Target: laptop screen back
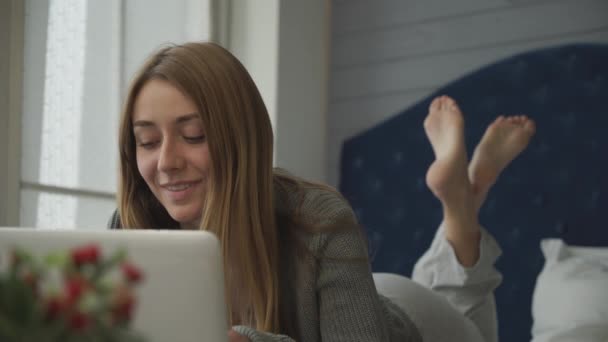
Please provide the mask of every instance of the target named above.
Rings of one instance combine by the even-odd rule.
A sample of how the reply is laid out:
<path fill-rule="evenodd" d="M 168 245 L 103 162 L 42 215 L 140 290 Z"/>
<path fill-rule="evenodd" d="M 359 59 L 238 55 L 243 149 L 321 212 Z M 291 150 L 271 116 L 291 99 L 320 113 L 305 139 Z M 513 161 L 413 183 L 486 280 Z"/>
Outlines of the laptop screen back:
<path fill-rule="evenodd" d="M 14 245 L 24 248 L 38 256 L 42 256 L 52 252 L 65 250 L 91 243 L 99 245 L 104 255 L 108 255 L 121 248 L 126 248 L 129 260 L 140 267 L 145 275 L 145 279 L 136 289 L 137 305 L 132 326 L 144 335 L 148 341 L 198 342 L 227 340 L 227 326 L 223 275 L 220 248 L 217 239 L 210 233 L 199 231 L 162 231 L 142 230 L 100 231 L 84 230 L 47 230 L 23 228 L 0 228 L 0 255 L 5 258 Z"/>

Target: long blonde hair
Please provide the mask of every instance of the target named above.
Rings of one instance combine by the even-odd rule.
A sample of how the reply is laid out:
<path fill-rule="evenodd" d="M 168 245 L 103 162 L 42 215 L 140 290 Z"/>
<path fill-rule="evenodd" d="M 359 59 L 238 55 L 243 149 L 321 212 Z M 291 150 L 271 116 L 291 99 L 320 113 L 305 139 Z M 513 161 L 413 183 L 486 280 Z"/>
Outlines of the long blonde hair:
<path fill-rule="evenodd" d="M 163 79 L 179 89 L 195 103 L 205 128 L 211 160 L 210 179 L 200 228 L 214 232 L 221 242 L 226 274 L 225 281 L 230 324 L 246 324 L 263 331 L 280 332 L 278 236 L 273 197 L 273 170 L 272 165 L 273 137 L 270 119 L 257 87 L 242 64 L 228 51 L 213 43 L 189 43 L 163 48 L 150 57 L 135 76 L 127 95 L 121 119 L 119 135 L 120 169 L 118 201 L 121 227 L 134 228 L 167 228 L 180 226 L 169 215 L 151 192 L 137 169 L 135 143 L 132 124 L 132 116 L 135 100 L 144 84 L 151 79 Z M 238 304 L 233 300 L 236 294 L 239 298 Z"/>

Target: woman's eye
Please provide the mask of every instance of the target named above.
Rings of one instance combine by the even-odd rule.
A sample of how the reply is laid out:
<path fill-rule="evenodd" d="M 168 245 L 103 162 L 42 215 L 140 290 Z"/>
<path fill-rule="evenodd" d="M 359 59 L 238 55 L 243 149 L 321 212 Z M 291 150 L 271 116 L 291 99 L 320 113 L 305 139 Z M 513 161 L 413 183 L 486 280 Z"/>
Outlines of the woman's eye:
<path fill-rule="evenodd" d="M 204 141 L 206 137 L 205 135 L 201 135 L 199 136 L 195 136 L 189 137 L 191 136 L 185 136 L 184 139 L 189 142 L 192 143 L 199 143 Z"/>
<path fill-rule="evenodd" d="M 143 148 L 146 149 L 150 149 L 154 148 L 154 146 L 158 143 L 156 142 L 142 142 L 138 143 L 138 146 Z"/>

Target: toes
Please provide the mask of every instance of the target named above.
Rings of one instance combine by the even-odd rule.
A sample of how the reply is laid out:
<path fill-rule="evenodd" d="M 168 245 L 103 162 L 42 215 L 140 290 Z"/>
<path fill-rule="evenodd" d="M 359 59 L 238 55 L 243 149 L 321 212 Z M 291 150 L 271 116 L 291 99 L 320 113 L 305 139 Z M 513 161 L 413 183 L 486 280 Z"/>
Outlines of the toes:
<path fill-rule="evenodd" d="M 448 107 L 447 100 L 447 96 L 443 95 L 439 98 L 439 104 L 440 110 L 446 110 Z"/>
<path fill-rule="evenodd" d="M 517 120 L 516 122 L 519 126 L 524 127 L 531 121 L 527 116 L 523 115 L 519 115 L 517 116 Z"/>
<path fill-rule="evenodd" d="M 493 124 L 498 125 L 505 123 L 516 126 L 523 129 L 529 133 L 530 135 L 534 134 L 536 129 L 534 121 L 525 115 L 518 115 L 510 116 L 506 117 L 501 115 L 495 119 Z"/>
<path fill-rule="evenodd" d="M 507 122 L 511 124 L 519 126 L 523 126 L 526 120 L 526 117 L 522 115 L 517 115 L 513 116 L 509 116 L 507 119 Z"/>
<path fill-rule="evenodd" d="M 441 106 L 441 101 L 442 97 L 437 97 L 433 99 L 429 107 L 429 111 L 436 111 L 440 110 Z"/>
<path fill-rule="evenodd" d="M 429 111 L 442 111 L 447 110 L 460 111 L 459 107 L 455 100 L 450 97 L 445 95 L 441 95 L 433 99 L 429 106 Z"/>
<path fill-rule="evenodd" d="M 455 105 L 455 102 L 451 97 L 443 95 L 445 96 L 441 97 L 443 98 L 443 101 L 446 106 L 451 106 Z"/>
<path fill-rule="evenodd" d="M 499 115 L 489 126 L 490 127 L 495 127 L 500 125 L 506 119 L 503 115 Z"/>
<path fill-rule="evenodd" d="M 449 109 L 453 110 L 458 109 L 458 106 L 455 100 L 448 96 L 443 96 L 443 100 L 445 109 Z"/>
<path fill-rule="evenodd" d="M 536 128 L 535 126 L 535 122 L 532 120 L 530 119 L 525 122 L 523 127 L 524 129 L 525 130 L 531 134 L 531 135 L 535 133 Z"/>

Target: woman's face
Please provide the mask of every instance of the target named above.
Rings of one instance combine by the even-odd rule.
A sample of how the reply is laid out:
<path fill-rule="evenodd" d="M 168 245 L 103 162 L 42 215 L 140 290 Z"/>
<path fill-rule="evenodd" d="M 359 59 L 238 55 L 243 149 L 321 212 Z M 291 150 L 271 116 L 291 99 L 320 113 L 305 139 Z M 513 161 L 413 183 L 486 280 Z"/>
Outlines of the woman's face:
<path fill-rule="evenodd" d="M 152 192 L 173 219 L 179 222 L 183 228 L 198 228 L 202 215 L 211 163 L 205 131 L 195 104 L 178 89 L 166 81 L 153 79 L 144 84 L 135 101 L 132 120 L 136 146 L 136 155 L 138 170 Z"/>

